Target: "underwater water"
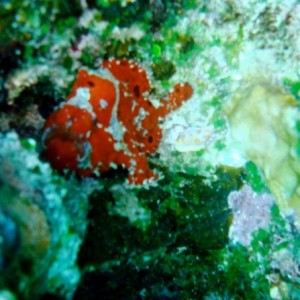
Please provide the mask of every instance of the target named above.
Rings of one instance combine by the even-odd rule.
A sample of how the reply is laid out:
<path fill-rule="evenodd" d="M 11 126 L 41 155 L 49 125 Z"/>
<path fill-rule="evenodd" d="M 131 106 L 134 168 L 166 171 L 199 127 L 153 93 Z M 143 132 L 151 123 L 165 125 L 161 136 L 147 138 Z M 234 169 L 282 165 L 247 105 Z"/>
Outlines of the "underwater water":
<path fill-rule="evenodd" d="M 0 6 L 0 299 L 206 299 L 300 299 L 300 161 L 299 69 L 300 65 L 300 3 L 295 0 L 229 0 L 221 1 L 179 0 L 175 1 L 97 0 L 54 1 L 3 0 Z"/>

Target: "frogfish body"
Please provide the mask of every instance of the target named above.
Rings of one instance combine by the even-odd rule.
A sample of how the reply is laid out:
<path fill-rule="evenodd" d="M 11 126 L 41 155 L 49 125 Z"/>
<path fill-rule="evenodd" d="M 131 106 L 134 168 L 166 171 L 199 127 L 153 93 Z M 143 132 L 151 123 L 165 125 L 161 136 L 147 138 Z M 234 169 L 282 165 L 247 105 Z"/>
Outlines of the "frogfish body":
<path fill-rule="evenodd" d="M 193 90 L 188 83 L 176 84 L 172 90 L 156 109 L 145 95 L 150 92 L 150 87 L 146 72 L 135 63 L 122 59 L 105 60 L 97 73 L 85 70 L 80 70 L 71 92 L 66 101 L 48 117 L 44 126 L 44 137 L 45 155 L 54 168 L 61 170 L 67 169 L 73 171 L 82 176 L 89 176 L 93 173 L 102 173 L 118 166 L 124 166 L 129 172 L 128 178 L 129 183 L 138 185 L 157 178 L 157 174 L 151 170 L 146 157 L 155 152 L 159 145 L 162 136 L 162 132 L 159 123 L 166 115 L 180 107 L 183 103 L 191 97 Z"/>

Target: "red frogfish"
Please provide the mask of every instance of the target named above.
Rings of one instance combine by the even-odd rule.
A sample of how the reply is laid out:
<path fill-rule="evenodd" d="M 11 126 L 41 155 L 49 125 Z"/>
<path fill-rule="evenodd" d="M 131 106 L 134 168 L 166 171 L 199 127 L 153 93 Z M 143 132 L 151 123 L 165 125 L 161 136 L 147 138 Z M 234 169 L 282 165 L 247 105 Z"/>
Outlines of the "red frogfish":
<path fill-rule="evenodd" d="M 157 178 L 157 174 L 149 167 L 147 157 L 155 152 L 163 135 L 159 124 L 166 115 L 180 107 L 183 103 L 191 97 L 193 92 L 192 87 L 187 83 L 175 85 L 173 89 L 166 97 L 160 101 L 160 107 L 155 107 L 147 98 L 150 88 L 146 72 L 137 64 L 124 59 L 104 60 L 100 69 L 96 72 L 89 71 L 84 69 L 80 70 L 71 92 L 66 101 L 46 119 L 43 131 L 44 151 L 46 157 L 50 162 L 53 168 L 60 170 L 71 170 L 81 176 L 89 176 L 95 173 L 104 173 L 110 169 L 122 166 L 128 170 L 128 178 L 129 184 L 140 185 Z"/>

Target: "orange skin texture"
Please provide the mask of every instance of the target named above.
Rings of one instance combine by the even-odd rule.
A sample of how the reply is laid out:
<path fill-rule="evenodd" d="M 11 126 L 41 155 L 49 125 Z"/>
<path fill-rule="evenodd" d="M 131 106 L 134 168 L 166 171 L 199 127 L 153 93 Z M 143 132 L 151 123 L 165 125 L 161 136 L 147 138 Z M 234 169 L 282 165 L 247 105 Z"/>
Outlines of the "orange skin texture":
<path fill-rule="evenodd" d="M 99 75 L 91 74 L 85 70 L 80 70 L 71 92 L 65 103 L 49 116 L 44 126 L 44 136 L 45 154 L 54 168 L 61 170 L 68 169 L 82 176 L 89 176 L 96 170 L 103 173 L 116 166 L 122 166 L 129 170 L 128 180 L 130 184 L 140 185 L 151 179 L 157 179 L 157 174 L 151 170 L 148 164 L 147 157 L 156 151 L 162 137 L 162 133 L 159 123 L 167 115 L 178 108 L 193 95 L 193 90 L 188 83 L 175 85 L 173 91 L 168 94 L 166 98 L 161 101 L 161 105 L 156 109 L 145 95 L 150 92 L 150 87 L 146 72 L 135 63 L 122 59 L 105 60 L 102 65 L 102 70 L 108 70 L 110 75 L 105 78 Z M 78 87 L 88 89 L 90 96 L 88 101 L 93 111 L 93 115 L 86 109 L 67 102 L 76 95 Z M 120 131 L 121 140 L 116 140 L 116 130 Z M 100 98 L 105 100 L 105 105 L 99 105 Z M 89 161 L 88 165 L 81 164 L 85 159 Z M 116 122 L 118 127 L 113 128 Z M 112 121 L 114 115 L 116 120 Z"/>

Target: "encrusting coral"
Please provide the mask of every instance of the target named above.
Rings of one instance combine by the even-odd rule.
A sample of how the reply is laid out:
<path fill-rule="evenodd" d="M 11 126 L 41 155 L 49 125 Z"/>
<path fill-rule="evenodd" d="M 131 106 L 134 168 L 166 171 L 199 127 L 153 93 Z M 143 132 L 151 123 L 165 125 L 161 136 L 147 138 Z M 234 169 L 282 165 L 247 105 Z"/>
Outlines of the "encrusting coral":
<path fill-rule="evenodd" d="M 154 153 L 158 147 L 162 134 L 159 122 L 168 114 L 179 107 L 192 96 L 193 90 L 188 83 L 176 84 L 173 89 L 157 108 L 146 98 L 145 94 L 150 92 L 150 87 L 146 72 L 136 64 L 124 59 L 105 60 L 97 74 L 83 69 L 79 71 L 77 79 L 73 86 L 72 91 L 65 103 L 47 119 L 44 128 L 44 135 L 45 153 L 54 168 L 61 170 L 66 169 L 74 171 L 79 175 L 90 176 L 96 169 L 103 173 L 118 166 L 122 166 L 129 170 L 129 184 L 140 184 L 158 177 L 148 166 L 147 155 Z"/>
<path fill-rule="evenodd" d="M 298 138 L 295 127 L 299 114 L 295 99 L 290 95 L 285 93 L 281 89 L 266 82 L 260 83 L 251 83 L 240 89 L 234 96 L 230 104 L 225 111 L 228 117 L 231 135 L 245 154 L 248 159 L 253 161 L 261 168 L 263 172 L 271 192 L 273 193 L 280 208 L 288 212 L 289 209 L 294 209 L 297 214 L 300 215 L 299 199 L 300 195 L 299 182 L 300 167 L 298 162 L 298 158 L 295 151 Z"/>
<path fill-rule="evenodd" d="M 249 246 L 252 240 L 252 233 L 260 228 L 267 228 L 271 221 L 271 208 L 274 203 L 274 199 L 272 195 L 265 193 L 261 195 L 256 195 L 249 185 L 245 185 L 240 191 L 232 191 L 228 197 L 228 202 L 229 206 L 232 210 L 233 214 L 233 221 L 230 228 L 229 236 L 234 242 L 238 242 L 244 246 Z"/>

